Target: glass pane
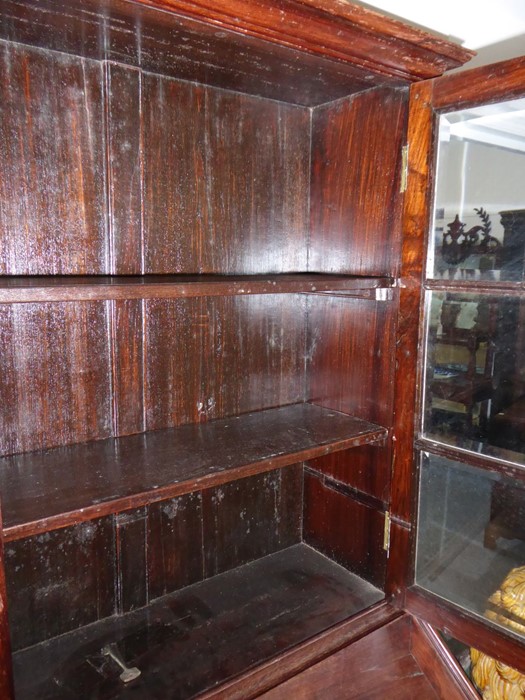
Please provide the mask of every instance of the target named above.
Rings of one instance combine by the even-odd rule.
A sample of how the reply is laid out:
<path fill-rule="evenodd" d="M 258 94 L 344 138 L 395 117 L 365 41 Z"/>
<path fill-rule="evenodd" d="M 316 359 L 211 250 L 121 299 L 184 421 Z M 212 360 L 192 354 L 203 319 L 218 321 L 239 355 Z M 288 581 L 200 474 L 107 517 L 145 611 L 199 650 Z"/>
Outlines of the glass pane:
<path fill-rule="evenodd" d="M 525 98 L 494 105 L 489 105 L 442 115 L 439 124 L 439 142 L 434 219 L 434 244 L 431 248 L 429 276 L 446 279 L 475 279 L 524 280 L 525 260 Z"/>
<path fill-rule="evenodd" d="M 525 636 L 525 485 L 495 473 L 484 471 L 432 455 L 424 455 L 422 463 L 416 569 L 416 580 L 419 585 L 517 634 Z"/>
<path fill-rule="evenodd" d="M 525 299 L 499 297 L 477 294 L 461 294 L 446 292 L 429 292 L 430 302 L 426 367 L 424 435 L 442 442 L 490 455 L 494 455 L 525 465 Z"/>

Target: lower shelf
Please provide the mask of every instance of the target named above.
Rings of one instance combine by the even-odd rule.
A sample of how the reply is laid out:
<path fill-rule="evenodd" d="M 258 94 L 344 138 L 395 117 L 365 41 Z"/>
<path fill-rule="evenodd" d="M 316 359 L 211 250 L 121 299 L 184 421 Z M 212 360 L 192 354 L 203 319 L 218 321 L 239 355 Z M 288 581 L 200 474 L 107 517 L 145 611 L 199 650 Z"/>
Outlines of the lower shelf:
<path fill-rule="evenodd" d="M 136 700 L 184 699 L 193 697 L 220 684 L 308 639 L 381 600 L 385 596 L 382 592 L 304 544 L 298 544 L 155 601 L 146 608 L 118 617 L 113 617 L 14 654 L 14 669 L 17 700 L 77 700 L 82 697 L 98 700 L 129 698 Z M 121 668 L 101 651 L 109 643 L 127 666 L 140 669 L 140 676 L 128 683 L 120 681 Z"/>

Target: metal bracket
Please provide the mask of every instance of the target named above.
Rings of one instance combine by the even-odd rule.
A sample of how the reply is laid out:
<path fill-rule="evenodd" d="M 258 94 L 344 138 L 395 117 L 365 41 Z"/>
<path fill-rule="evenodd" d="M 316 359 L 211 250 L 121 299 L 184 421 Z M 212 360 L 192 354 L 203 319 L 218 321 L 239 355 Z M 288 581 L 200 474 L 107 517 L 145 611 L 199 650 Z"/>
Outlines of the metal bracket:
<path fill-rule="evenodd" d="M 136 667 L 127 667 L 121 658 L 115 644 L 108 644 L 102 648 L 102 654 L 111 658 L 122 670 L 122 672 L 119 677 L 122 682 L 128 683 L 136 679 L 141 675 L 141 671 Z"/>

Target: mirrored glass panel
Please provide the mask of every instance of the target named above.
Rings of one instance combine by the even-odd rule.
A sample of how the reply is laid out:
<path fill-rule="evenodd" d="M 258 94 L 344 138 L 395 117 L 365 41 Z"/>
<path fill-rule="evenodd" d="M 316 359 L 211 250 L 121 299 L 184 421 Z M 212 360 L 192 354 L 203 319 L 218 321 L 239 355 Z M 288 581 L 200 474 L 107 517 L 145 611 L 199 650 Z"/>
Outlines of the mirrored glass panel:
<path fill-rule="evenodd" d="M 429 293 L 428 332 L 425 390 L 424 435 L 452 445 L 516 462 L 525 465 L 525 299 L 471 293 L 433 292 Z"/>
<path fill-rule="evenodd" d="M 521 99 L 449 113 L 440 117 L 438 159 L 433 227 L 434 239 L 430 247 L 429 276 L 444 279 L 472 279 L 523 280 L 525 273 L 525 99 Z"/>
<path fill-rule="evenodd" d="M 498 474 L 484 471 L 434 455 L 423 455 L 422 461 L 416 565 L 416 582 L 426 589 L 517 634 L 525 636 L 525 484 Z"/>

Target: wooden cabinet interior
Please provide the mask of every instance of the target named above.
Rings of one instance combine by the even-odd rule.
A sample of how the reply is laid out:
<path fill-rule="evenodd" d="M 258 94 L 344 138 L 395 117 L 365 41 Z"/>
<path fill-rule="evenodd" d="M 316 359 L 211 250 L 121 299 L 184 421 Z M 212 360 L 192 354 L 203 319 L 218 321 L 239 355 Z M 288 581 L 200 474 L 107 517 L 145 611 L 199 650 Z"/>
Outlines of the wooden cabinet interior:
<path fill-rule="evenodd" d="M 0 354 L 2 365 L 0 436 L 5 578 L 18 697 L 77 698 L 80 687 L 93 689 L 94 697 L 128 697 L 118 669 L 100 650 L 112 643 L 130 666 L 144 662 L 136 697 L 148 697 L 158 681 L 157 697 L 184 697 L 217 692 L 239 674 L 238 689 L 223 697 L 254 697 L 241 675 L 312 640 L 372 604 L 371 621 L 383 614 L 380 601 L 399 587 L 407 555 L 411 513 L 402 509 L 409 473 L 391 489 L 396 342 L 402 329 L 396 280 L 401 267 L 401 152 L 406 138 L 409 84 L 466 61 L 469 52 L 366 10 L 333 2 L 218 2 L 213 7 L 180 1 L 60 3 L 12 0 L 1 3 L 0 180 Z M 261 693 L 301 668 L 296 661 L 258 681 Z M 3 630 L 3 696 L 11 695 L 8 634 Z M 340 631 L 317 645 L 307 663 L 326 655 Z M 391 509 L 396 517 L 389 558 L 386 537 Z"/>

